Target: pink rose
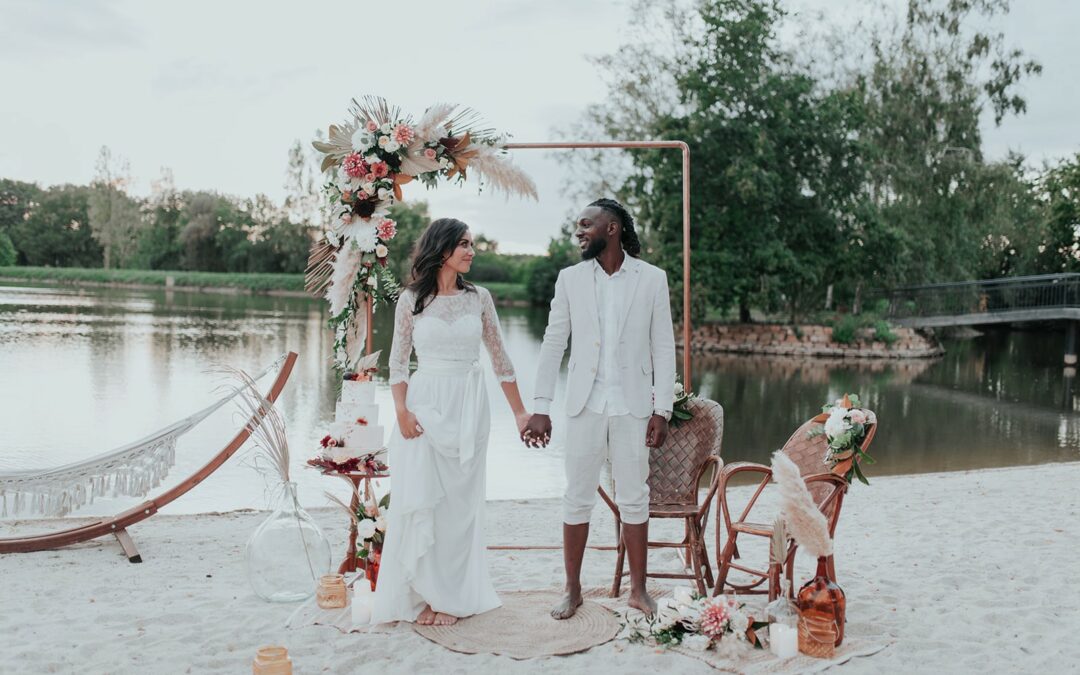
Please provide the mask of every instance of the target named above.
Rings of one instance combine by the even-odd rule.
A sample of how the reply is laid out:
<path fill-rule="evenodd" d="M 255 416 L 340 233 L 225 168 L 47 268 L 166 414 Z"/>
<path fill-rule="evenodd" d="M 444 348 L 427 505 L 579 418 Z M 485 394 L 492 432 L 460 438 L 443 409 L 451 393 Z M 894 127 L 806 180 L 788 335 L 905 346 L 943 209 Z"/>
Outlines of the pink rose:
<path fill-rule="evenodd" d="M 431 148 L 427 148 L 424 152 L 424 156 L 430 160 L 435 160 L 437 156 L 435 149 Z"/>
<path fill-rule="evenodd" d="M 864 411 L 860 409 L 853 409 L 849 414 L 850 421 L 854 424 L 865 424 L 867 420 L 867 417 Z"/>
<path fill-rule="evenodd" d="M 366 124 L 366 131 L 373 133 L 379 130 L 379 126 L 376 122 L 372 120 L 368 120 Z"/>
<path fill-rule="evenodd" d="M 366 192 L 362 190 L 358 192 L 356 196 L 359 201 L 366 201 L 371 196 Z"/>
<path fill-rule="evenodd" d="M 371 173 L 377 178 L 382 178 L 386 176 L 389 172 L 389 168 L 386 162 L 379 162 L 371 165 Z"/>
<path fill-rule="evenodd" d="M 370 172 L 365 175 L 364 180 L 366 182 L 374 182 L 376 179 L 376 175 L 372 172 Z"/>

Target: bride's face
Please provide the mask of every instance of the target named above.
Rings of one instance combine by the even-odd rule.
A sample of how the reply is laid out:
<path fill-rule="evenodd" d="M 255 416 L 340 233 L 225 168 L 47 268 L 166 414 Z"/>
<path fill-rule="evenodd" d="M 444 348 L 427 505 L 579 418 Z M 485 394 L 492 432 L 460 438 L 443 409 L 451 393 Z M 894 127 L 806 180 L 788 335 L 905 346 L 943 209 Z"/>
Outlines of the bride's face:
<path fill-rule="evenodd" d="M 455 246 L 444 260 L 444 267 L 447 267 L 458 273 L 463 274 L 467 273 L 470 269 L 475 254 L 471 232 L 466 230 Z"/>

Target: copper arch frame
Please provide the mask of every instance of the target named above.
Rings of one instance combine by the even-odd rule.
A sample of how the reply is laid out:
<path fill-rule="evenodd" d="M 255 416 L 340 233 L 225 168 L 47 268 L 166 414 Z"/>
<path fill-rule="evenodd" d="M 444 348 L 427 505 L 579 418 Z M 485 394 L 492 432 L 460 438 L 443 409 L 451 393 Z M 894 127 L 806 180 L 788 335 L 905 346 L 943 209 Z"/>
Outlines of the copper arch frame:
<path fill-rule="evenodd" d="M 691 384 L 691 348 L 690 289 L 690 152 L 688 144 L 682 141 L 621 141 L 601 142 L 589 141 L 581 142 L 509 143 L 505 146 L 508 150 L 527 149 L 678 149 L 682 154 L 683 252 L 683 307 L 682 326 L 683 348 L 683 381 L 689 391 Z"/>

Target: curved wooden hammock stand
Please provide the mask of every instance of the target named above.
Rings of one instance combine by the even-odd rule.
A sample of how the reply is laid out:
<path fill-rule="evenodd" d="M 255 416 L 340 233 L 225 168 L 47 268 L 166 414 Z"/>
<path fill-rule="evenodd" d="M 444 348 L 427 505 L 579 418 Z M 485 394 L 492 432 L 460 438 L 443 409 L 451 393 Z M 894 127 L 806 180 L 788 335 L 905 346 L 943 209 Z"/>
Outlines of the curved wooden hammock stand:
<path fill-rule="evenodd" d="M 251 430 L 260 424 L 267 411 L 260 408 L 225 447 L 196 472 L 168 491 L 117 515 L 90 524 L 59 531 L 23 537 L 0 538 L 0 553 L 28 552 L 52 549 L 97 538 L 111 534 L 117 538 L 130 562 L 139 564 L 142 560 L 126 528 L 153 516 L 161 508 L 182 496 L 217 470 L 244 444 L 251 434 Z M 298 355 L 290 351 L 265 397 L 272 404 L 276 402 L 291 373 Z"/>

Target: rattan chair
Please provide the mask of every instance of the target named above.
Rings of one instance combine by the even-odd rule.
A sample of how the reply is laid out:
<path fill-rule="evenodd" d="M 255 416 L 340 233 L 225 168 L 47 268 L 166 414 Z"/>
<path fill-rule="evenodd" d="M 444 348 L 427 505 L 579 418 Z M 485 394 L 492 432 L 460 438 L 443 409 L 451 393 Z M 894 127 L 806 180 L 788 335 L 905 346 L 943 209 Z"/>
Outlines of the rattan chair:
<path fill-rule="evenodd" d="M 719 469 L 722 465 L 720 451 L 723 432 L 723 408 L 714 401 L 698 398 L 687 403 L 693 418 L 671 427 L 663 447 L 650 451 L 650 518 L 682 518 L 685 524 L 685 533 L 682 542 L 648 541 L 649 548 L 677 548 L 683 550 L 692 572 L 688 574 L 662 573 L 648 573 L 651 578 L 694 579 L 701 595 L 707 594 L 706 585 L 712 587 L 713 577 L 703 536 L 704 526 L 718 485 Z M 603 488 L 599 487 L 600 496 L 612 510 L 615 518 L 618 545 L 616 569 L 610 597 L 618 597 L 625 566 L 625 547 L 622 540 L 622 523 L 618 506 Z M 699 488 L 703 478 L 711 468 L 708 492 L 705 501 L 699 504 Z"/>
<path fill-rule="evenodd" d="M 772 523 L 751 522 L 748 518 L 759 497 L 772 480 L 771 467 L 745 461 L 725 465 L 719 475 L 719 503 L 716 539 L 717 544 L 718 578 L 712 594 L 768 594 L 770 601 L 778 595 L 781 568 L 785 568 L 791 594 L 797 545 L 793 540 L 788 543 L 786 559 L 781 561 L 772 560 L 771 546 L 769 565 L 763 570 L 732 562 L 740 557 L 736 539 L 740 534 L 771 538 L 773 531 Z M 828 442 L 823 434 L 810 438 L 807 432 L 813 427 L 824 423 L 828 416 L 823 413 L 807 421 L 792 434 L 781 450 L 798 466 L 812 496 L 826 518 L 830 536 L 834 536 L 848 484 L 843 477 L 852 464 L 850 458 L 830 469 L 824 460 Z M 728 503 L 727 486 L 736 475 L 753 472 L 761 474 L 761 480 L 738 518 L 733 520 Z M 733 569 L 751 576 L 749 584 L 733 583 L 728 577 Z M 876 432 L 877 423 L 869 426 L 861 448 L 867 450 Z M 829 577 L 836 580 L 833 556 L 827 560 Z M 721 549 L 721 523 L 726 534 L 726 541 Z M 760 587 L 767 582 L 767 588 Z"/>

